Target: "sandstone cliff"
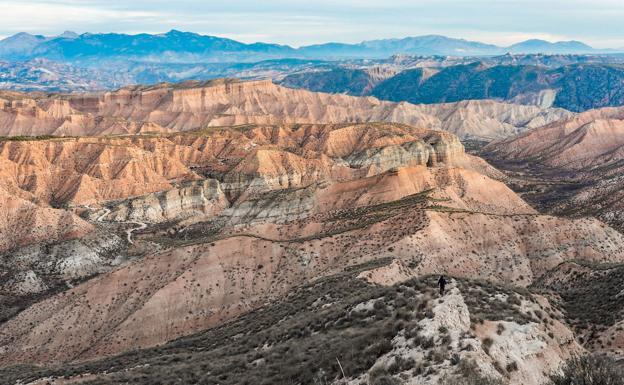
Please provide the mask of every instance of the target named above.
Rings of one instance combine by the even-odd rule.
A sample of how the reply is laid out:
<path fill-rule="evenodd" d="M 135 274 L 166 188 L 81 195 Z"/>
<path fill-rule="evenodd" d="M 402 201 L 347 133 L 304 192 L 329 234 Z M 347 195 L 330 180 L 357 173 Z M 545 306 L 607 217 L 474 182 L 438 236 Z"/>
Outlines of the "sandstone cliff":
<path fill-rule="evenodd" d="M 398 166 L 465 162 L 463 147 L 456 136 L 401 125 L 381 124 L 356 124 L 352 125 L 317 125 L 251 126 L 155 136 L 132 136 L 108 138 L 66 138 L 47 140 L 0 141 L 0 161 L 3 166 L 0 184 L 26 197 L 53 205 L 94 203 L 126 198 L 171 189 L 176 182 L 198 180 L 201 173 L 222 176 L 225 189 L 231 194 L 238 194 L 253 185 L 258 190 L 303 186 L 316 181 L 341 177 L 350 179 L 382 172 Z"/>
<path fill-rule="evenodd" d="M 463 138 L 491 139 L 504 137 L 573 114 L 561 109 L 548 109 L 486 101 L 471 101 L 434 105 L 418 105 L 380 101 L 371 97 L 353 97 L 344 95 L 318 93 L 281 87 L 267 81 L 240 82 L 231 80 L 218 80 L 204 83 L 192 82 L 171 85 L 165 84 L 150 87 L 136 86 L 99 94 L 80 94 L 47 96 L 12 93 L 10 98 L 0 99 L 0 136 L 53 135 L 59 136 L 127 134 L 150 132 L 187 131 L 206 127 L 247 124 L 324 123 L 350 123 L 380 121 L 402 123 L 455 133 Z"/>

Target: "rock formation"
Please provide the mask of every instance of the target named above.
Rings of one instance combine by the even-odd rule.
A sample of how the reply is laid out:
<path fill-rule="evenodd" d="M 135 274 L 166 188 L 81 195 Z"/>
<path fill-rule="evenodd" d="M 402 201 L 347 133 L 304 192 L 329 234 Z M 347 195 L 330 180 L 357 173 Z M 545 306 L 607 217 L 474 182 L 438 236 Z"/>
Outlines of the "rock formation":
<path fill-rule="evenodd" d="M 14 195 L 0 187 L 0 253 L 9 250 L 25 246 L 29 244 L 76 238 L 85 235 L 93 229 L 91 225 L 68 211 L 38 205 Z"/>
<path fill-rule="evenodd" d="M 59 294 L 44 291 L 31 266 L 15 272 L 21 283 L 7 286 L 22 298 L 29 289 L 48 294 L 0 325 L 0 360 L 1 364 L 70 362 L 121 353 L 129 349 L 146 348 L 219 325 L 285 296 L 292 289 L 352 266 L 390 257 L 406 268 L 410 275 L 444 273 L 527 287 L 566 260 L 583 260 L 597 263 L 616 262 L 624 260 L 624 236 L 594 219 L 573 220 L 540 215 L 505 185 L 486 176 L 497 172 L 474 156 L 468 155 L 455 135 L 394 123 L 330 124 L 250 125 L 177 133 L 107 137 L 3 141 L 0 152 L 9 172 L 3 182 L 21 195 L 45 204 L 61 204 L 88 219 L 102 231 L 127 233 L 127 261 L 119 266 L 104 256 L 85 270 L 100 274 Z M 531 326 L 526 335 L 544 334 Z M 79 188 L 69 188 L 71 180 L 80 181 Z M 552 355 L 555 347 L 543 347 Z"/>
<path fill-rule="evenodd" d="M 428 276 L 409 280 L 409 268 L 396 261 L 379 260 L 368 265 L 360 265 L 293 290 L 282 300 L 267 303 L 260 308 L 220 327 L 178 339 L 154 349 L 135 350 L 113 357 L 65 364 L 62 368 L 41 369 L 24 366 L 19 371 L 3 373 L 10 382 L 20 380 L 35 384 L 62 382 L 72 384 L 87 380 L 97 383 L 145 383 L 182 381 L 193 383 L 214 379 L 224 384 L 259 383 L 305 382 L 315 379 L 336 383 L 344 377 L 351 382 L 391 381 L 405 378 L 407 383 L 428 385 L 466 381 L 485 383 L 497 380 L 507 384 L 542 384 L 568 357 L 584 352 L 568 326 L 561 321 L 562 309 L 542 295 L 480 281 L 453 279 L 445 296 L 441 299 L 435 292 L 435 278 Z M 392 284 L 381 277 L 399 270 L 408 274 Z M 315 359 L 301 359 L 313 355 Z"/>
<path fill-rule="evenodd" d="M 549 167 L 565 170 L 589 170 L 614 164 L 624 159 L 624 108 L 606 108 L 598 110 L 592 110 L 568 119 L 562 119 L 516 136 L 498 141 L 489 145 L 486 151 L 490 151 L 505 159 L 531 159 Z"/>
<path fill-rule="evenodd" d="M 252 185 L 261 190 L 303 186 L 313 182 L 335 177 L 354 178 L 367 175 L 374 175 L 393 168 L 408 165 L 433 165 L 439 163 L 465 162 L 463 147 L 456 136 L 406 126 L 383 124 L 340 125 L 293 125 L 273 126 L 265 125 L 192 132 L 181 134 L 115 137 L 107 138 L 62 138 L 50 140 L 0 140 L 0 161 L 3 165 L 3 179 L 0 183 L 24 196 L 52 205 L 85 204 L 122 199 L 171 189 L 176 182 L 199 180 L 202 173 L 222 176 L 225 190 L 232 194 L 243 191 Z M 179 192 L 184 195 L 191 192 Z"/>
<path fill-rule="evenodd" d="M 25 382 L 58 378 L 54 365 L 76 368 L 62 381 L 72 381 L 73 372 L 97 381 L 139 382 L 133 375 L 144 368 L 167 368 L 165 363 L 141 361 L 157 349 L 166 348 L 223 332 L 235 346 L 242 337 L 249 339 L 243 367 L 271 362 L 258 355 L 283 343 L 275 324 L 315 340 L 356 320 L 368 330 L 352 341 L 365 341 L 380 352 L 348 368 L 350 380 L 367 381 L 391 365 L 395 375 L 406 372 L 400 360 L 431 358 L 431 370 L 413 372 L 413 379 L 432 384 L 456 373 L 452 370 L 462 359 L 475 364 L 479 373 L 515 384 L 537 385 L 569 355 L 598 346 L 576 339 L 565 319 L 573 300 L 531 292 L 533 284 L 551 290 L 566 264 L 616 264 L 624 261 L 624 235 L 594 218 L 572 219 L 541 214 L 502 182 L 506 176 L 480 158 L 467 153 L 459 138 L 493 139 L 521 133 L 512 140 L 502 139 L 486 149 L 500 157 L 531 158 L 564 171 L 608 172 L 620 168 L 619 112 L 612 110 L 576 115 L 566 112 L 485 101 L 423 106 L 286 89 L 267 82 L 220 81 L 131 87 L 108 93 L 57 95 L 3 93 L 0 112 L 0 152 L 0 346 L 0 377 Z M 255 380 L 237 377 L 236 364 L 225 374 L 211 342 L 200 346 L 192 342 L 188 358 L 201 357 L 212 366 L 202 368 L 203 376 L 219 373 L 219 381 L 237 383 Z M 443 274 L 460 278 L 444 300 L 433 299 L 431 284 L 412 279 Z M 315 309 L 324 319 L 298 325 L 296 308 Z M 173 382 L 201 382 L 196 377 L 171 378 L 173 371 L 162 376 Z M 620 339 L 617 322 L 611 322 L 605 335 Z M 296 348 L 282 349 L 300 362 L 308 362 Z M 362 348 L 340 353 L 341 359 L 353 360 Z M 240 322 L 255 329 L 232 332 Z M 320 369 L 333 371 L 335 355 L 330 366 L 318 361 Z M 34 375 L 27 365 L 48 366 Z M 18 364 L 27 368 L 17 374 L 10 366 Z M 271 367 L 266 373 L 286 373 Z M 417 301 L 409 305 L 406 292 Z M 321 310 L 336 305 L 332 314 Z M 144 381 L 152 374 L 138 373 Z"/>
<path fill-rule="evenodd" d="M 463 138 L 491 139 L 504 137 L 572 114 L 564 110 L 554 109 L 543 110 L 537 107 L 508 104 L 489 101 L 471 101 L 437 105 L 418 105 L 380 101 L 374 98 L 318 93 L 281 87 L 268 80 L 243 82 L 231 80 L 217 80 L 203 83 L 196 82 L 128 87 L 113 92 L 46 96 L 39 94 L 6 93 L 0 96 L 0 135 L 7 136 L 34 135 L 78 136 L 87 135 L 133 134 L 151 132 L 188 131 L 207 127 L 250 124 L 393 122 L 452 132 Z"/>

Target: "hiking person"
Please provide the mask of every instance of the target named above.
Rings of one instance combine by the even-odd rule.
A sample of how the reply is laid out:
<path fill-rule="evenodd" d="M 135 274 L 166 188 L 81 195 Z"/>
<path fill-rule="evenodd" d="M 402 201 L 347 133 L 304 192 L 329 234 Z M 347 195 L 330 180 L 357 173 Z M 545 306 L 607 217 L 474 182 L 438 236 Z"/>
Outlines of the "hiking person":
<path fill-rule="evenodd" d="M 443 296 L 445 291 L 445 286 L 447 282 L 443 275 L 441 275 L 438 281 L 438 285 L 440 290 L 440 295 Z"/>

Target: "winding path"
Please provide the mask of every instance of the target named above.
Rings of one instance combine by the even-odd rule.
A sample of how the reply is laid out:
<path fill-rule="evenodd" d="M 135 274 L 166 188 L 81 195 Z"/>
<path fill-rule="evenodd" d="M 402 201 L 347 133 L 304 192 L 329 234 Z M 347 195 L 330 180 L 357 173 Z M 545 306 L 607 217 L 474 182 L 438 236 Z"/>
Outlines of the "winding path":
<path fill-rule="evenodd" d="M 135 231 L 139 231 L 145 229 L 147 226 L 147 224 L 143 222 L 134 221 L 130 221 L 128 222 L 121 222 L 124 223 L 129 223 L 138 225 L 138 227 L 136 227 L 126 230 L 127 235 L 127 239 L 130 244 L 135 244 L 132 240 L 132 233 Z"/>
<path fill-rule="evenodd" d="M 127 239 L 130 244 L 134 244 L 132 237 L 133 232 L 142 230 L 146 228 L 147 224 L 143 222 L 135 221 L 124 221 L 122 222 L 116 222 L 119 223 L 130 224 L 134 224 L 138 226 L 126 230 Z M 96 220 L 98 222 L 105 222 L 104 220 L 111 212 L 111 210 L 103 206 L 104 213 L 98 216 Z M 95 211 L 86 203 L 85 207 L 90 210 Z"/>
<path fill-rule="evenodd" d="M 99 216 L 96 220 L 98 222 L 103 222 L 105 217 L 109 215 L 111 211 L 111 210 L 105 207 L 103 207 L 103 209 L 105 212 L 105 213 Z"/>

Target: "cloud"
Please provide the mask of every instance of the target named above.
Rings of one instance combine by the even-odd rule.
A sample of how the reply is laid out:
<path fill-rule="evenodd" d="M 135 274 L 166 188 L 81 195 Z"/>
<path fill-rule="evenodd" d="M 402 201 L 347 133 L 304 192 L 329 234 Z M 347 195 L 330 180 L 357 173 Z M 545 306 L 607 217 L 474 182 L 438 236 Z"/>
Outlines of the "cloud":
<path fill-rule="evenodd" d="M 99 26 L 137 23 L 144 23 L 149 20 L 160 20 L 162 15 L 148 10 L 119 10 L 81 5 L 77 2 L 60 3 L 56 2 L 19 1 L 3 1 L 0 17 L 0 24 L 3 32 L 18 32 L 23 31 L 35 33 L 52 33 L 78 27 L 88 28 L 92 26 Z"/>

